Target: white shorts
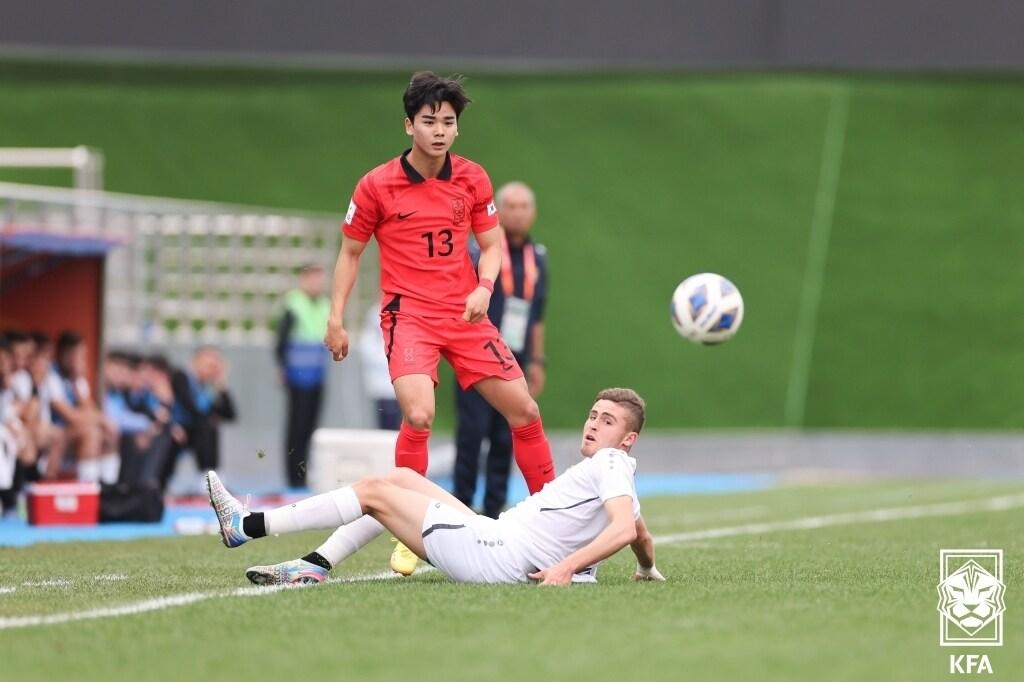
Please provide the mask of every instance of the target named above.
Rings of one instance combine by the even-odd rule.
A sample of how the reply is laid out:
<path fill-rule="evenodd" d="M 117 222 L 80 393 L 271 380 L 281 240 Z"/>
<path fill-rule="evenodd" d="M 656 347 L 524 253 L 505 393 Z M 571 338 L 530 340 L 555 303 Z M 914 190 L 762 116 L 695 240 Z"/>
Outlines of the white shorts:
<path fill-rule="evenodd" d="M 439 501 L 432 500 L 425 515 L 422 528 L 422 535 L 428 561 L 436 568 L 456 582 L 486 583 L 514 583 L 529 582 L 527 572 L 534 570 L 516 550 L 519 541 L 510 533 L 508 526 L 494 519 L 478 515 L 468 516 Z"/>

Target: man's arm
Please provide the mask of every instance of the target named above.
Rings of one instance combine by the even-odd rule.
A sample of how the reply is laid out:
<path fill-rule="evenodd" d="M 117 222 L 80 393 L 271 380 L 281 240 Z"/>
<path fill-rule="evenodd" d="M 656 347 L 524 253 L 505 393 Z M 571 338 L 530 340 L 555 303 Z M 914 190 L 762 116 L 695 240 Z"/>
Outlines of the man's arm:
<path fill-rule="evenodd" d="M 348 333 L 344 328 L 344 310 L 357 278 L 360 259 L 367 245 L 367 241 L 362 241 L 349 237 L 344 237 L 334 271 L 331 298 L 331 308 L 324 343 L 332 353 L 335 361 L 339 361 L 345 358 L 349 351 Z"/>
<path fill-rule="evenodd" d="M 491 287 L 479 286 L 472 291 L 467 298 L 463 319 L 472 323 L 478 322 L 485 318 L 487 314 L 494 282 L 501 268 L 501 228 L 499 226 L 475 235 L 480 251 L 478 266 L 478 277 L 481 281 L 486 280 L 491 283 Z"/>
<path fill-rule="evenodd" d="M 187 414 L 188 418 L 193 421 L 202 416 L 193 398 L 191 389 L 188 377 L 183 370 L 176 370 L 173 374 L 171 379 L 172 389 L 175 401 Z"/>
<path fill-rule="evenodd" d="M 66 422 L 72 425 L 79 426 L 87 417 L 85 411 L 76 407 L 66 400 L 62 397 L 53 397 L 50 402 L 51 410 Z"/>
<path fill-rule="evenodd" d="M 636 538 L 630 546 L 637 559 L 637 568 L 632 579 L 638 581 L 664 581 L 665 579 L 655 566 L 655 553 L 653 537 L 648 530 L 642 516 L 636 520 Z"/>
<path fill-rule="evenodd" d="M 282 377 L 286 366 L 286 355 L 291 333 L 294 325 L 295 319 L 294 313 L 289 309 L 284 312 L 278 323 L 275 347 L 275 356 L 279 369 L 282 373 Z"/>
<path fill-rule="evenodd" d="M 234 402 L 230 392 L 226 387 L 218 387 L 218 392 L 210 412 L 226 422 L 232 422 L 237 418 L 237 414 Z"/>
<path fill-rule="evenodd" d="M 554 566 L 529 574 L 530 579 L 537 580 L 546 585 L 570 585 L 573 574 L 614 554 L 637 539 L 637 527 L 632 514 L 632 499 L 628 494 L 606 500 L 604 506 L 610 521 L 608 525 L 593 541 L 570 555 Z"/>

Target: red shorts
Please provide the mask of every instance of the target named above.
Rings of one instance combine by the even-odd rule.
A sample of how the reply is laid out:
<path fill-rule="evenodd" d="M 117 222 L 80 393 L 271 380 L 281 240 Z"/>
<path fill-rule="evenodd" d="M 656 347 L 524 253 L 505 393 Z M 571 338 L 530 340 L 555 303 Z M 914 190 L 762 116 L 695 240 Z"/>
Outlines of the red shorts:
<path fill-rule="evenodd" d="M 425 374 L 430 376 L 436 386 L 438 382 L 437 368 L 442 354 L 453 368 L 460 387 L 466 389 L 484 378 L 496 377 L 506 380 L 515 380 L 524 376 L 516 360 L 495 326 L 487 318 L 477 323 L 470 323 L 458 318 L 423 317 L 397 311 L 383 311 L 381 315 L 381 328 L 392 382 L 399 377 L 412 374 Z"/>

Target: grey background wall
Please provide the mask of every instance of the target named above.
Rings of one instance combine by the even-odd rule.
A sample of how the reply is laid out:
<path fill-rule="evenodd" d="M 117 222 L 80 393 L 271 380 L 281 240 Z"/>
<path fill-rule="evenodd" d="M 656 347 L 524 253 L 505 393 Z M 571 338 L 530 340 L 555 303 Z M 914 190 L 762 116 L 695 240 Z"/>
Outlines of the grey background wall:
<path fill-rule="evenodd" d="M 363 66 L 403 66 L 419 63 L 525 68 L 535 67 L 782 68 L 1013 69 L 1024 67 L 1024 1 L 1006 0 L 653 0 L 630 2 L 602 0 L 511 0 L 499 3 L 462 0 L 426 3 L 403 0 L 352 2 L 325 0 L 284 3 L 273 0 L 177 0 L 171 4 L 129 0 L 1 0 L 0 5 L 0 53 L 217 58 L 227 60 L 260 59 Z"/>

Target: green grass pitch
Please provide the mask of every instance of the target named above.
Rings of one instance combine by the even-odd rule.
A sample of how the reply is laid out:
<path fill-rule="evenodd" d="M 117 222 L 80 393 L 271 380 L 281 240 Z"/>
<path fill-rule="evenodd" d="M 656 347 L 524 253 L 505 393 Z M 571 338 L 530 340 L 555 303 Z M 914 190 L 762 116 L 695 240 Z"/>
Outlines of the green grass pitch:
<path fill-rule="evenodd" d="M 1024 580 L 1023 508 L 867 523 L 857 515 L 839 525 L 803 530 L 778 531 L 772 522 L 869 510 L 913 507 L 1023 493 L 1020 483 L 903 483 L 834 485 L 719 496 L 642 499 L 645 515 L 656 536 L 759 523 L 767 526 L 723 537 L 659 544 L 658 565 L 670 580 L 664 584 L 630 583 L 631 555 L 622 552 L 602 566 L 599 585 L 552 589 L 529 586 L 469 586 L 450 584 L 434 571 L 405 579 L 347 582 L 342 579 L 384 571 L 389 549 L 383 538 L 336 570 L 334 583 L 254 595 L 242 575 L 248 565 L 290 558 L 316 545 L 320 534 L 270 538 L 232 551 L 211 536 L 99 544 L 62 544 L 0 551 L 0 639 L 3 679 L 215 679 L 488 680 L 936 680 L 948 675 L 949 653 L 989 653 L 996 679 L 1013 679 L 1024 667 L 1024 614 L 1018 592 Z M 1006 615 L 1004 647 L 976 650 L 939 648 L 936 586 L 939 548 L 993 547 L 1005 550 Z M 194 603 L 116 617 L 11 628 L 10 618 L 106 609 L 177 595 L 200 595 Z"/>
<path fill-rule="evenodd" d="M 1024 282 L 1024 192 L 1019 191 L 1024 151 L 1024 89 L 1019 78 L 767 74 L 526 76 L 471 74 L 467 85 L 474 102 L 464 115 L 456 151 L 484 163 L 496 183 L 522 178 L 537 187 L 540 217 L 535 235 L 549 247 L 552 273 L 548 331 L 549 381 L 540 405 L 549 428 L 577 427 L 576 401 L 608 385 L 626 384 L 647 396 L 652 428 L 793 426 L 867 428 L 1020 429 L 1024 408 L 1018 394 L 994 389 L 1024 385 L 1024 316 L 1014 313 Z M 107 188 L 117 191 L 342 212 L 360 174 L 404 149 L 400 97 L 409 73 L 361 73 L 143 66 L 129 67 L 0 61 L 0 145 L 13 146 L 94 144 L 106 153 Z M 743 331 L 721 348 L 702 349 L 682 343 L 669 324 L 668 296 L 685 275 L 707 270 L 723 272 L 739 285 L 748 303 Z M 821 265 L 808 268 L 813 216 L 818 204 L 835 205 L 819 229 L 828 238 Z M 843 116 L 834 157 L 823 164 L 827 122 L 838 96 Z M 68 173 L 0 171 L 0 179 L 68 182 Z M 818 312 L 797 339 L 798 319 L 809 289 L 820 293 Z M 450 400 L 439 400 L 438 429 L 450 425 Z M 807 408 L 787 416 L 785 406 L 791 393 Z M 821 182 L 829 163 L 838 180 L 833 188 Z"/>

